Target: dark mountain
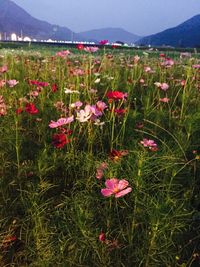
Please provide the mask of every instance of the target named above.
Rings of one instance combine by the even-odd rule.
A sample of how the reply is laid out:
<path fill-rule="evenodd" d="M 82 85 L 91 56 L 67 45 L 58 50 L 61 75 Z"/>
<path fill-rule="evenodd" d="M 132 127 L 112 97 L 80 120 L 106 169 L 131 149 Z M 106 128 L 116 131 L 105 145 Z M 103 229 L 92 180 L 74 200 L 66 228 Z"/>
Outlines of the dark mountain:
<path fill-rule="evenodd" d="M 10 0 L 0 0 L 0 33 L 4 33 L 8 36 L 13 32 L 20 36 L 23 34 L 23 36 L 28 36 L 40 40 L 44 39 L 63 40 L 71 40 L 73 37 L 73 40 L 78 40 L 83 39 L 79 35 L 74 33 L 69 29 L 65 27 L 61 27 L 57 25 L 53 25 L 44 21 L 39 20 L 33 17 L 29 14 L 23 9 Z"/>
<path fill-rule="evenodd" d="M 197 15 L 181 24 L 176 27 L 168 29 L 159 33 L 145 37 L 139 40 L 137 43 L 141 45 L 145 45 L 160 46 L 164 45 L 168 46 L 179 47 L 200 47 L 200 15 Z"/>
<path fill-rule="evenodd" d="M 100 29 L 96 29 L 79 33 L 80 34 L 86 38 L 92 41 L 95 40 L 99 41 L 104 40 L 108 40 L 111 44 L 112 42 L 121 41 L 127 43 L 133 43 L 141 38 L 141 37 L 124 30 L 125 29 L 117 28 L 104 28 Z"/>

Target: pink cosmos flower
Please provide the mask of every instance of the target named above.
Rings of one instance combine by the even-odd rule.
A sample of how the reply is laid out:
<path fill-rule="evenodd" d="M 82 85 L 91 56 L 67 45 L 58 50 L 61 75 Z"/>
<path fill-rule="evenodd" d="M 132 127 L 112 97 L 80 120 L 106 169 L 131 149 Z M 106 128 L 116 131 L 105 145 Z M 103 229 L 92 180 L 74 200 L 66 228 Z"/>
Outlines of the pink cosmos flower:
<path fill-rule="evenodd" d="M 166 83 L 155 82 L 154 84 L 159 88 L 164 91 L 168 90 L 169 89 L 169 85 Z"/>
<path fill-rule="evenodd" d="M 15 86 L 19 83 L 19 81 L 13 80 L 8 80 L 7 83 L 10 88 L 14 87 Z"/>
<path fill-rule="evenodd" d="M 8 71 L 8 69 L 7 65 L 2 65 L 4 66 L 0 67 L 0 73 L 4 73 Z"/>
<path fill-rule="evenodd" d="M 77 101 L 71 104 L 70 105 L 71 108 L 80 108 L 83 104 L 81 101 Z"/>
<path fill-rule="evenodd" d="M 192 68 L 199 69 L 200 69 L 200 64 L 196 64 L 192 65 Z"/>
<path fill-rule="evenodd" d="M 166 97 L 162 98 L 160 98 L 159 101 L 164 103 L 168 103 L 170 99 Z"/>
<path fill-rule="evenodd" d="M 91 106 L 90 105 L 86 105 L 84 109 L 83 111 L 83 109 L 77 112 L 77 117 L 75 118 L 81 122 L 86 122 L 90 119 L 93 114 L 91 110 Z"/>
<path fill-rule="evenodd" d="M 157 145 L 154 140 L 144 138 L 142 141 L 139 142 L 145 147 L 149 147 L 148 148 L 153 151 L 157 151 L 158 150 Z"/>
<path fill-rule="evenodd" d="M 74 116 L 72 115 L 71 117 L 65 118 L 61 118 L 56 121 L 56 122 L 52 120 L 49 125 L 50 128 L 56 128 L 64 125 L 69 124 L 74 121 Z"/>
<path fill-rule="evenodd" d="M 174 60 L 173 60 L 170 58 L 165 58 L 165 61 L 161 63 L 161 65 L 166 67 L 169 68 L 173 66 L 174 64 Z"/>
<path fill-rule="evenodd" d="M 106 110 L 107 106 L 103 101 L 98 101 L 96 104 L 96 108 L 101 112 L 105 111 L 104 110 L 105 108 Z"/>
<path fill-rule="evenodd" d="M 147 73 L 152 71 L 151 67 L 146 66 L 145 68 L 144 66 L 144 71 Z"/>
<path fill-rule="evenodd" d="M 105 183 L 106 187 L 107 188 L 101 189 L 101 194 L 106 197 L 113 195 L 117 198 L 121 197 L 127 194 L 132 191 L 132 188 L 127 186 L 130 184 L 125 179 L 121 180 L 120 180 L 116 178 L 111 178 L 113 179 L 107 179 Z"/>
<path fill-rule="evenodd" d="M 98 43 L 101 45 L 106 45 L 108 42 L 108 40 L 102 40 Z"/>
<path fill-rule="evenodd" d="M 66 51 L 60 51 L 56 53 L 56 56 L 59 57 L 63 58 L 67 57 L 70 53 L 70 51 L 68 50 L 64 50 Z"/>
<path fill-rule="evenodd" d="M 97 47 L 88 47 L 88 46 L 84 48 L 84 51 L 93 53 L 99 50 L 99 48 Z"/>

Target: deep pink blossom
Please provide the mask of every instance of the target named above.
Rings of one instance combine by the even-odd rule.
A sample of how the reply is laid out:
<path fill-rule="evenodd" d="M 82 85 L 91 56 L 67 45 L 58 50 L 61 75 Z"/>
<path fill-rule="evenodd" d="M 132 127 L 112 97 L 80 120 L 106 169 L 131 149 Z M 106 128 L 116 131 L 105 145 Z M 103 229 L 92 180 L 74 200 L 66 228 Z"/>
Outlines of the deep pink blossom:
<path fill-rule="evenodd" d="M 119 100 L 121 99 L 124 100 L 127 98 L 128 94 L 126 93 L 125 93 L 118 91 L 109 91 L 106 95 L 108 99 Z"/>
<path fill-rule="evenodd" d="M 107 179 L 105 183 L 106 187 L 107 188 L 101 189 L 101 191 L 102 195 L 106 197 L 113 195 L 117 198 L 121 197 L 127 194 L 132 191 L 132 188 L 127 186 L 129 185 L 129 184 L 127 180 L 123 179 L 124 180 L 120 180 L 116 178 L 111 178 L 113 179 Z"/>
<path fill-rule="evenodd" d="M 30 114 L 37 114 L 39 111 L 38 110 L 33 103 L 27 103 L 25 107 L 25 111 Z"/>

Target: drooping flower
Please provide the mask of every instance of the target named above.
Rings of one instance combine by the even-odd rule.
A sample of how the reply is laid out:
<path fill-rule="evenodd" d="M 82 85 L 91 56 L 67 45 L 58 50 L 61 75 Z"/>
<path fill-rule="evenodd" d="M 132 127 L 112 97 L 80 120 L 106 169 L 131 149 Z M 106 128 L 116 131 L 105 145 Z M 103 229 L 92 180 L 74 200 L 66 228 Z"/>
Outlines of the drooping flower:
<path fill-rule="evenodd" d="M 106 233 L 101 232 L 99 235 L 99 241 L 103 243 L 104 243 L 106 239 L 105 234 Z"/>
<path fill-rule="evenodd" d="M 69 124 L 74 121 L 74 116 L 72 115 L 71 117 L 65 118 L 61 118 L 56 121 L 56 122 L 52 120 L 49 125 L 50 128 L 56 128 L 64 125 Z"/>
<path fill-rule="evenodd" d="M 63 148 L 65 144 L 66 144 L 70 141 L 68 141 L 65 134 L 64 133 L 60 133 L 58 134 L 54 134 L 52 138 L 52 143 L 54 147 L 59 148 Z"/>
<path fill-rule="evenodd" d="M 101 180 L 104 174 L 104 171 L 108 168 L 108 164 L 106 162 L 102 162 L 98 167 L 96 171 L 96 178 L 100 180 L 100 178 Z"/>
<path fill-rule="evenodd" d="M 127 180 L 124 179 L 120 180 L 116 178 L 111 178 L 113 179 L 107 179 L 105 183 L 106 187 L 107 188 L 101 189 L 101 191 L 102 195 L 106 197 L 113 195 L 117 198 L 121 197 L 127 194 L 132 191 L 132 188 L 127 186 L 129 185 L 129 184 Z"/>
<path fill-rule="evenodd" d="M 35 106 L 33 103 L 27 103 L 25 107 L 25 111 L 30 114 L 37 114 L 39 111 Z"/>
<path fill-rule="evenodd" d="M 14 78 L 13 80 L 8 80 L 7 83 L 10 88 L 11 88 L 15 86 L 20 82 L 18 80 L 17 82 Z"/>

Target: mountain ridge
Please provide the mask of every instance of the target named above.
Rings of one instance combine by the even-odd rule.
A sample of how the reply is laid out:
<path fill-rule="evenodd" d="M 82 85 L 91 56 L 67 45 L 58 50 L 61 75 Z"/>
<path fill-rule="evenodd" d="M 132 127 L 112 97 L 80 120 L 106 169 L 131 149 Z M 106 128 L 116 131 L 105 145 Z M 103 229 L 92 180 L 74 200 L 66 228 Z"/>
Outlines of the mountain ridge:
<path fill-rule="evenodd" d="M 137 44 L 142 45 L 147 45 L 158 46 L 162 45 L 178 47 L 199 47 L 200 45 L 200 15 L 196 15 L 191 18 L 176 26 L 165 30 L 155 34 L 144 37 L 137 41 Z"/>

